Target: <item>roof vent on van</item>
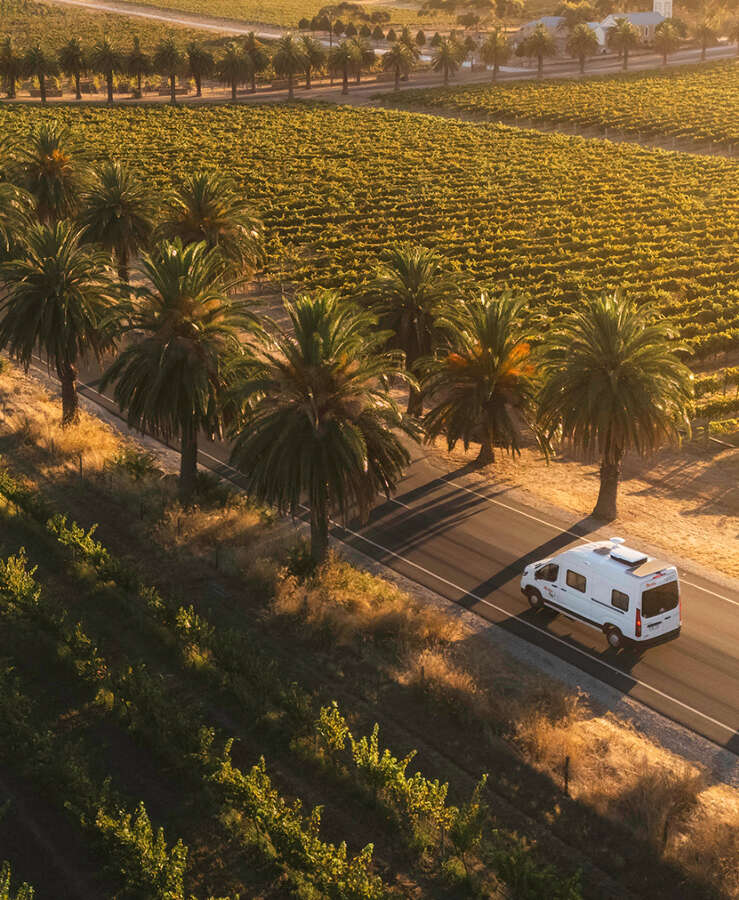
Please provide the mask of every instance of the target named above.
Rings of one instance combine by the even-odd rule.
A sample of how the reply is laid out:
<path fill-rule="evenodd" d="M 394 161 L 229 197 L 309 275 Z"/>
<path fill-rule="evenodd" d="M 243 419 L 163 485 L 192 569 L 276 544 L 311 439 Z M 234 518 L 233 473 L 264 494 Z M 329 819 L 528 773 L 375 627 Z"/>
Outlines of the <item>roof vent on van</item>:
<path fill-rule="evenodd" d="M 624 539 L 620 537 L 612 537 L 609 539 L 611 544 L 616 545 L 620 545 L 624 543 L 625 543 L 625 539 Z"/>
<path fill-rule="evenodd" d="M 648 559 L 648 556 L 642 552 L 623 546 L 617 545 L 612 550 L 610 556 L 615 560 L 626 563 L 631 566 L 635 566 L 644 562 Z"/>

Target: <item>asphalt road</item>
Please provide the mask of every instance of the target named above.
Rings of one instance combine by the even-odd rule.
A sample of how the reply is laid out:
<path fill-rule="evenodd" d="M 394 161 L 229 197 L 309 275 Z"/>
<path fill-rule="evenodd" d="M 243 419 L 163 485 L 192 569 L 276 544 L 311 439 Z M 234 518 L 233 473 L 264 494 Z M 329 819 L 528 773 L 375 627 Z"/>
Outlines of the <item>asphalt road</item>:
<path fill-rule="evenodd" d="M 520 574 L 527 563 L 553 554 L 579 541 L 612 536 L 613 528 L 593 529 L 592 521 L 547 515 L 512 499 L 494 486 L 474 490 L 419 455 L 409 468 L 394 498 L 377 506 L 366 524 L 335 525 L 332 533 L 341 540 L 417 582 L 556 655 L 739 755 L 739 593 L 681 568 L 683 627 L 680 637 L 664 643 L 616 652 L 609 648 L 600 632 L 550 611 L 532 612 L 520 592 Z M 228 446 L 209 443 L 201 448 L 200 463 L 239 485 L 239 473 L 228 465 Z M 91 373 L 81 392 L 115 412 L 114 404 L 94 390 Z M 735 541 L 734 534 L 727 534 L 727 553 Z"/>

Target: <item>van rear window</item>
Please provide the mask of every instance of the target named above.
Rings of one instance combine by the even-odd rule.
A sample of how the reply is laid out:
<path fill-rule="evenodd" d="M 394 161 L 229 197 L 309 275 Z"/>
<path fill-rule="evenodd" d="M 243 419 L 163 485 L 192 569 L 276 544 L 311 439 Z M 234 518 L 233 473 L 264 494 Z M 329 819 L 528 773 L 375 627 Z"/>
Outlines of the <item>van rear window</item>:
<path fill-rule="evenodd" d="M 672 581 L 643 591 L 642 596 L 642 613 L 645 618 L 653 617 L 673 609 L 678 605 L 679 599 L 679 590 L 677 581 Z"/>

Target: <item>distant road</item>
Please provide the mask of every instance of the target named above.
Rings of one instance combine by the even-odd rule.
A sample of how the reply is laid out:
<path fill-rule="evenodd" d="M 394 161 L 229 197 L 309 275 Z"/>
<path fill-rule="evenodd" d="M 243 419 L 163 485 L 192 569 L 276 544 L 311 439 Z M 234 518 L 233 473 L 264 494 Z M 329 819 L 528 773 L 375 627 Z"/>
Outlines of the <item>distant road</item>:
<path fill-rule="evenodd" d="M 259 38 L 276 39 L 291 30 L 258 22 L 249 22 L 190 13 L 143 4 L 138 4 L 108 0 L 50 0 L 50 2 L 137 17 L 146 18 L 176 25 L 228 34 L 239 35 L 254 31 Z M 567 59 L 547 62 L 544 72 L 546 78 L 579 75 L 579 66 L 576 60 Z M 588 61 L 586 74 L 601 74 L 620 70 L 622 64 L 613 54 L 602 57 L 594 57 Z M 661 56 L 653 53 L 630 55 L 629 70 L 637 70 L 661 65 Z M 536 77 L 536 70 L 532 67 L 506 67 L 501 70 L 500 80 L 505 80 Z M 668 65 L 677 65 L 700 61 L 700 49 L 678 51 L 669 57 Z M 402 83 L 401 88 L 438 85 L 443 83 L 440 76 L 430 73 L 416 76 L 411 83 Z M 491 74 L 481 71 L 471 72 L 467 69 L 459 73 L 454 83 L 471 83 L 489 80 Z M 737 49 L 729 45 L 709 48 L 707 57 L 712 60 L 734 57 Z"/>

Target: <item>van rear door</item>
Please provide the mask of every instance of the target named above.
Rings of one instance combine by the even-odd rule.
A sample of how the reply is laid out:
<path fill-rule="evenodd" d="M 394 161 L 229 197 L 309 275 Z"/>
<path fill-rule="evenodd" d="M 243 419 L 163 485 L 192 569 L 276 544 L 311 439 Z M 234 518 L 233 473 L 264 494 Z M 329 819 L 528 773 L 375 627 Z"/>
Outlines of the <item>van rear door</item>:
<path fill-rule="evenodd" d="M 640 601 L 643 624 L 642 637 L 646 639 L 674 631 L 680 626 L 679 591 L 679 585 L 676 570 L 656 578 L 651 578 L 643 588 Z"/>

